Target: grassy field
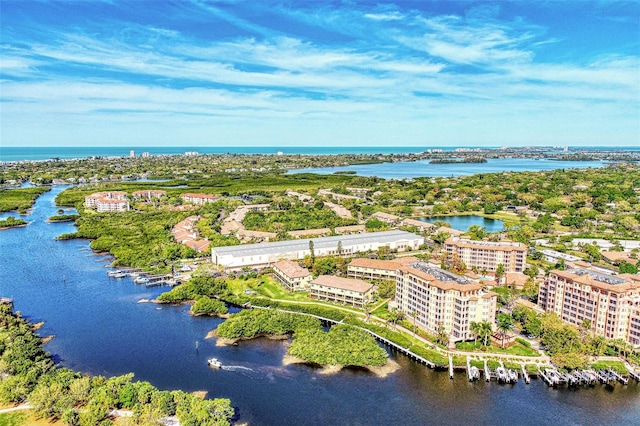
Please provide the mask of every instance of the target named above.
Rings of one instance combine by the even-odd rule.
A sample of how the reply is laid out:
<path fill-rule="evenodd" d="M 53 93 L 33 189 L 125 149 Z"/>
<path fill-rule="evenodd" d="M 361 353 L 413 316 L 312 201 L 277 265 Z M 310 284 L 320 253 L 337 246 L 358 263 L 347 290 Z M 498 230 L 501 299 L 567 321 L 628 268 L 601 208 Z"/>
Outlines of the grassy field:
<path fill-rule="evenodd" d="M 485 353 L 495 353 L 512 355 L 536 357 L 540 356 L 539 352 L 533 349 L 525 347 L 524 345 L 517 343 L 507 348 L 502 349 L 502 348 L 495 346 L 483 347 L 477 342 L 474 349 L 474 342 L 458 342 L 456 345 L 456 349 L 463 351 Z"/>
<path fill-rule="evenodd" d="M 599 361 L 591 365 L 594 370 L 607 369 L 611 369 L 617 372 L 617 373 L 626 375 L 628 372 L 623 362 L 619 361 Z"/>
<path fill-rule="evenodd" d="M 30 410 L 25 410 L 21 411 L 18 411 L 0 414 L 0 426 L 31 426 L 60 425 L 64 423 L 58 421 L 54 422 L 44 419 L 35 419 L 32 415 Z"/>

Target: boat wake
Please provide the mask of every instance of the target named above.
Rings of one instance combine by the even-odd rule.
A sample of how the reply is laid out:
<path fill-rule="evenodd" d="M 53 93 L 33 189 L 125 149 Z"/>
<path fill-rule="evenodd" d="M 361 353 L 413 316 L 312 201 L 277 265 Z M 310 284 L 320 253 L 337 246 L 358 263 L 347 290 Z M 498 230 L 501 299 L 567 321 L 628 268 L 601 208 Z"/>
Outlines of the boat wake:
<path fill-rule="evenodd" d="M 233 366 L 224 366 L 220 367 L 224 370 L 231 371 L 249 371 L 253 372 L 256 371 L 248 367 L 240 366 L 235 366 L 231 365 Z"/>

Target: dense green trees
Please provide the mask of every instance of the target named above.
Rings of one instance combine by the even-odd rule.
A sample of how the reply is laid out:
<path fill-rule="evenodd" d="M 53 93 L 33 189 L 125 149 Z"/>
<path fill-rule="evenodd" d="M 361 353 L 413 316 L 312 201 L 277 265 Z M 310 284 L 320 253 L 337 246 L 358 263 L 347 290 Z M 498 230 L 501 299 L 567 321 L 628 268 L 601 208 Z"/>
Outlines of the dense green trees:
<path fill-rule="evenodd" d="M 350 325 L 340 324 L 331 327 L 329 331 L 325 332 L 321 329 L 306 329 L 296 333 L 289 349 L 290 354 L 307 361 L 322 365 L 379 366 L 386 364 L 388 355 L 367 332 L 358 329 Z"/>
<path fill-rule="evenodd" d="M 10 216 L 5 219 L 0 220 L 0 229 L 4 228 L 8 228 L 26 225 L 27 223 L 25 220 L 13 217 L 14 216 Z"/>
<path fill-rule="evenodd" d="M 387 361 L 387 354 L 369 334 L 350 325 L 342 324 L 332 326 L 329 332 L 324 332 L 318 319 L 308 316 L 288 313 L 266 309 L 245 310 L 233 315 L 217 327 L 217 336 L 230 339 L 247 338 L 252 338 L 263 335 L 283 335 L 293 333 L 293 341 L 289 349 L 290 354 L 310 362 L 325 365 L 339 365 L 368 366 L 384 365 Z"/>
<path fill-rule="evenodd" d="M 211 297 L 216 296 L 227 295 L 229 291 L 226 280 L 205 275 L 193 275 L 187 282 L 175 287 L 171 290 L 160 295 L 157 300 L 163 303 L 173 303 L 199 299 L 200 297 L 205 296 Z"/>
<path fill-rule="evenodd" d="M 183 244 L 176 243 L 171 234 L 172 227 L 189 214 L 182 212 L 176 212 L 155 210 L 143 213 L 133 211 L 117 213 L 107 213 L 84 215 L 75 222 L 79 229 L 73 236 L 79 238 L 87 238 L 93 240 L 91 244 L 92 249 L 99 251 L 109 251 L 116 259 L 113 264 L 137 267 L 165 272 L 171 272 L 170 263 L 180 259 L 196 257 L 196 251 Z"/>
<path fill-rule="evenodd" d="M 38 196 L 50 190 L 50 187 L 41 187 L 20 188 L 10 189 L 0 189 L 0 212 L 4 212 L 8 211 L 17 210 L 21 213 L 25 213 L 34 203 Z"/>
<path fill-rule="evenodd" d="M 303 315 L 297 315 L 266 309 L 254 309 L 252 310 L 245 310 L 233 315 L 227 320 L 218 326 L 217 331 L 218 336 L 229 339 L 248 338 L 253 338 L 260 335 L 283 335 L 293 333 L 303 329 L 315 329 L 320 327 L 320 322 L 315 318 Z"/>
<path fill-rule="evenodd" d="M 190 310 L 192 314 L 197 315 L 217 315 L 226 314 L 228 310 L 224 302 L 222 302 L 219 300 L 210 298 L 206 296 L 201 297 L 197 298 L 195 303 Z"/>
<path fill-rule="evenodd" d="M 307 207 L 301 204 L 293 207 L 288 210 L 284 210 L 271 212 L 251 212 L 246 215 L 243 222 L 246 229 L 270 232 L 292 231 L 304 229 L 331 228 L 338 226 L 352 225 L 357 222 L 353 219 L 342 219 L 331 210 L 325 207 L 319 199 L 319 206 L 313 206 Z"/>

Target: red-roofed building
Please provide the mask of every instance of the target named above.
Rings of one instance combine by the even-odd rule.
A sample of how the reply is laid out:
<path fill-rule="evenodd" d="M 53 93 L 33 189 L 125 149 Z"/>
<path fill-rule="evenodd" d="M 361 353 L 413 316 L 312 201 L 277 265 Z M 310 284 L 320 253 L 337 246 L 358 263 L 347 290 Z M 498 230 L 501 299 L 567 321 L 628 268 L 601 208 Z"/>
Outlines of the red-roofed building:
<path fill-rule="evenodd" d="M 363 308 L 372 298 L 374 286 L 359 279 L 351 279 L 325 275 L 322 275 L 311 281 L 309 298 L 349 305 L 356 307 Z"/>
<path fill-rule="evenodd" d="M 272 265 L 274 278 L 283 285 L 286 290 L 291 292 L 296 291 L 307 290 L 309 286 L 312 276 L 307 268 L 301 267 L 298 263 L 288 260 L 281 260 Z"/>
<path fill-rule="evenodd" d="M 99 212 L 121 212 L 129 210 L 129 203 L 126 192 L 118 191 L 111 191 L 107 192 L 100 192 L 91 194 L 85 197 L 85 208 L 94 208 Z"/>

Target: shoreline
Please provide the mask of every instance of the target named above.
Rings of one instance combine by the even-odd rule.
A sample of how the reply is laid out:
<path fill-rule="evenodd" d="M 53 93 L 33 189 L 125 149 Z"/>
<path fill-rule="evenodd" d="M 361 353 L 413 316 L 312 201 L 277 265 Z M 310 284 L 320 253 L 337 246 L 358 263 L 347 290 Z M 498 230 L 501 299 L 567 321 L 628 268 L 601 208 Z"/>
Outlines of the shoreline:
<path fill-rule="evenodd" d="M 332 375 L 338 373 L 344 369 L 350 369 L 365 370 L 373 374 L 379 378 L 385 378 L 399 370 L 401 366 L 395 361 L 389 359 L 385 365 L 381 366 L 365 366 L 333 365 L 321 365 L 311 362 L 305 360 L 286 353 L 283 357 L 282 364 L 284 366 L 288 366 L 294 364 L 301 364 L 318 367 L 320 369 L 319 374 L 324 375 Z"/>

